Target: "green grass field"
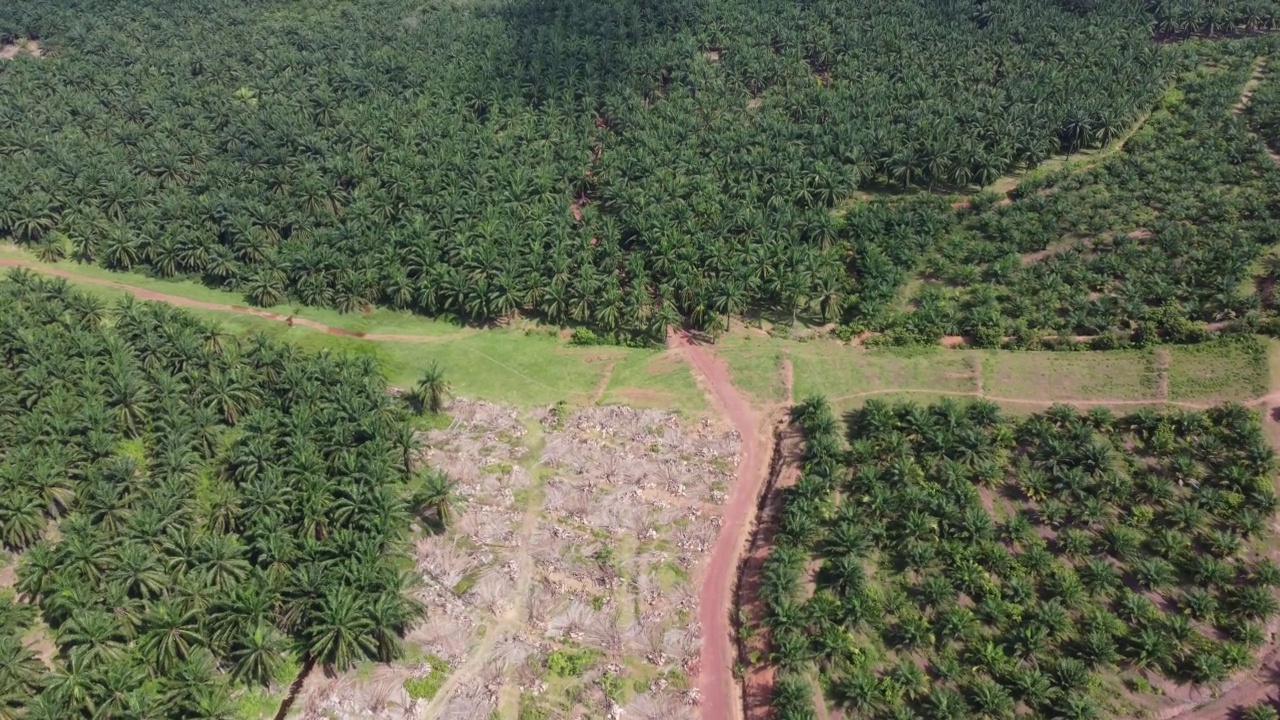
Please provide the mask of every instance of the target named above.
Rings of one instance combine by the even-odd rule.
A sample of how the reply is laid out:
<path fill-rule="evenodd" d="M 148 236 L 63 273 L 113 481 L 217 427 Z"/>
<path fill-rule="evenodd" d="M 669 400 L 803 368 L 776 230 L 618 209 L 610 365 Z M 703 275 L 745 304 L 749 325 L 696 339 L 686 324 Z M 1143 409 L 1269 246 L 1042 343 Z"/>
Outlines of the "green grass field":
<path fill-rule="evenodd" d="M 1275 343 L 1268 344 L 1253 338 L 1244 338 L 1194 345 L 1170 347 L 1169 382 L 1170 399 L 1178 401 L 1215 402 L 1266 395 L 1270 386 L 1270 356 L 1274 354 Z"/>
<path fill-rule="evenodd" d="M 988 351 L 983 359 L 984 391 L 993 396 L 1004 397 L 1064 400 L 1078 399 L 1085 400 L 1110 399 L 1129 401 L 1156 398 L 1156 371 L 1153 351 L 1076 352 L 1033 351 L 1029 352 L 1000 352 Z"/>
<path fill-rule="evenodd" d="M 609 365 L 615 366 L 601 400 L 643 407 L 660 407 L 698 416 L 709 409 L 686 364 L 666 361 L 662 351 L 611 347 L 576 347 L 568 344 L 555 329 L 532 326 L 474 330 L 402 312 L 375 310 L 367 315 L 343 315 L 335 311 L 282 307 L 271 310 L 354 332 L 423 336 L 427 341 L 411 342 L 374 341 L 331 335 L 314 329 L 228 311 L 188 308 L 194 315 L 217 323 L 230 333 L 261 332 L 278 339 L 284 339 L 312 352 L 322 350 L 371 356 L 377 360 L 390 386 L 411 387 L 432 362 L 439 362 L 457 395 L 528 407 L 550 404 L 563 400 L 573 405 L 591 404 Z M 243 307 L 242 297 L 188 281 L 164 281 L 133 273 L 114 273 L 92 266 L 68 262 L 53 264 L 38 263 L 32 255 L 11 246 L 0 248 L 0 257 L 70 272 L 90 280 L 70 280 L 76 287 L 113 302 L 131 294 L 126 289 L 95 284 L 94 280 L 117 283 L 207 303 Z"/>
<path fill-rule="evenodd" d="M 772 337 L 750 330 L 721 338 L 714 348 L 728 363 L 735 383 L 759 403 L 782 401 L 781 362 L 789 357 L 793 365 L 796 400 L 815 394 L 825 395 L 839 412 L 857 406 L 870 397 L 892 400 L 934 401 L 942 397 L 974 396 L 980 391 L 1016 412 L 1034 412 L 1053 402 L 1114 403 L 1127 411 L 1144 400 L 1159 406 L 1159 370 L 1155 350 L 1096 352 L 1004 351 L 939 348 L 856 348 L 825 339 L 797 342 Z M 1280 340 L 1268 345 L 1248 339 L 1200 346 L 1170 346 L 1162 349 L 1169 354 L 1169 401 L 1200 404 L 1250 400 L 1265 394 L 1270 386 L 1270 366 L 1280 383 Z"/>

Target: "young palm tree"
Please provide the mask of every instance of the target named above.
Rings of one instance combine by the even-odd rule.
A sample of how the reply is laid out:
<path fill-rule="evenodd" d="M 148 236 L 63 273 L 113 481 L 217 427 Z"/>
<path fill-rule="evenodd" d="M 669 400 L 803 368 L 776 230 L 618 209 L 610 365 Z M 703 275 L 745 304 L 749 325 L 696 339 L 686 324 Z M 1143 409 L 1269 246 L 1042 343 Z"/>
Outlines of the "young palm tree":
<path fill-rule="evenodd" d="M 443 370 L 437 362 L 433 361 L 409 395 L 410 400 L 416 408 L 419 414 L 425 412 L 438 413 L 442 411 L 451 392 L 450 385 L 445 379 Z"/>
<path fill-rule="evenodd" d="M 457 508 L 463 499 L 455 490 L 454 482 L 441 471 L 428 470 L 423 477 L 421 486 L 410 500 L 410 506 L 417 515 L 427 511 L 431 511 L 442 527 L 448 527 L 451 523 Z"/>

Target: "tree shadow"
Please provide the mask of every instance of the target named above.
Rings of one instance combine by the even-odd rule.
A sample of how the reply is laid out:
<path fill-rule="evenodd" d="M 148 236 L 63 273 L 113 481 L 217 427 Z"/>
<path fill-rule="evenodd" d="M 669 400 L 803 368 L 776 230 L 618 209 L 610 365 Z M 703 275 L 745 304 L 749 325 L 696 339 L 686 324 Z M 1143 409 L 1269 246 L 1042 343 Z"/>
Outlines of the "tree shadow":
<path fill-rule="evenodd" d="M 685 44 L 676 38 L 692 30 L 701 14 L 698 3 L 669 0 L 515 0 L 490 7 L 486 14 L 502 22 L 511 41 L 509 52 L 491 53 L 493 77 L 517 83 L 527 101 L 537 106 L 552 100 L 562 107 L 569 99 L 578 110 L 596 112 L 597 127 L 608 127 L 610 122 L 604 101 L 605 96 L 662 91 L 673 82 L 680 57 L 673 47 Z M 695 55 L 698 49 L 690 45 L 688 55 Z"/>
<path fill-rule="evenodd" d="M 1280 701 L 1274 696 L 1269 695 L 1265 698 L 1252 705 L 1247 706 L 1242 704 L 1235 705 L 1228 710 L 1227 717 L 1230 720 L 1245 720 L 1247 711 L 1252 707 L 1263 705 L 1280 712 Z M 1277 674 L 1274 670 L 1268 674 L 1270 683 L 1275 684 L 1277 680 Z"/>

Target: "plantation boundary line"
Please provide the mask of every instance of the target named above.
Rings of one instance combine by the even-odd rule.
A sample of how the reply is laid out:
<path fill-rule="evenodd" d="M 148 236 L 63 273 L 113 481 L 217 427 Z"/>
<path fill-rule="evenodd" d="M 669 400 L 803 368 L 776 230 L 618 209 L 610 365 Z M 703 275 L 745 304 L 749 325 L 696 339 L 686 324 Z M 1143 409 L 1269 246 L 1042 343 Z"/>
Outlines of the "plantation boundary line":
<path fill-rule="evenodd" d="M 433 343 L 454 340 L 480 332 L 475 329 L 464 329 L 450 333 L 434 335 L 368 333 L 347 330 L 334 327 L 309 319 L 246 306 L 209 302 L 148 289 L 118 281 L 94 277 L 28 260 L 13 258 L 0 258 L 0 267 L 24 269 L 81 283 L 123 291 L 145 301 L 161 302 L 179 307 L 237 314 L 282 322 L 292 327 L 303 327 L 339 337 L 378 342 Z"/>
<path fill-rule="evenodd" d="M 671 332 L 667 345 L 685 359 L 714 406 L 740 436 L 741 450 L 735 480 L 726 503 L 720 530 L 706 564 L 698 602 L 698 619 L 701 637 L 698 683 L 701 704 L 700 715 L 705 720 L 737 720 L 742 714 L 741 685 L 733 675 L 736 650 L 731 613 L 733 609 L 738 566 L 755 516 L 760 492 L 768 474 L 767 425 L 743 394 L 732 384 L 730 372 L 722 359 L 696 344 L 685 333 Z"/>
<path fill-rule="evenodd" d="M 481 332 L 474 329 L 464 329 L 451 333 L 435 335 L 394 334 L 357 332 L 334 327 L 309 319 L 281 314 L 251 307 L 210 302 L 150 290 L 118 281 L 92 277 L 26 260 L 0 257 L 0 267 L 24 269 L 77 282 L 123 291 L 145 301 L 160 302 L 178 307 L 236 314 L 283 322 L 292 327 L 303 327 L 329 335 L 372 342 L 429 344 L 458 340 Z M 478 350 L 464 346 L 458 346 L 528 382 L 554 392 L 555 388 L 525 374 Z"/>

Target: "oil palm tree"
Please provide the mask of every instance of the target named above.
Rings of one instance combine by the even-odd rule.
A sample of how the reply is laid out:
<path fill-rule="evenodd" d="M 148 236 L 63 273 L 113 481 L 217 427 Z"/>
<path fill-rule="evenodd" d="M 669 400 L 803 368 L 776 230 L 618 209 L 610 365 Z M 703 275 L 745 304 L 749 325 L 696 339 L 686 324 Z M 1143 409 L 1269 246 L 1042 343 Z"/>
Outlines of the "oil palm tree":
<path fill-rule="evenodd" d="M 421 378 L 410 393 L 410 399 L 420 414 L 424 412 L 438 413 L 443 410 L 451 391 L 450 384 L 446 381 L 443 369 L 438 362 L 433 361 L 424 372 Z"/>

